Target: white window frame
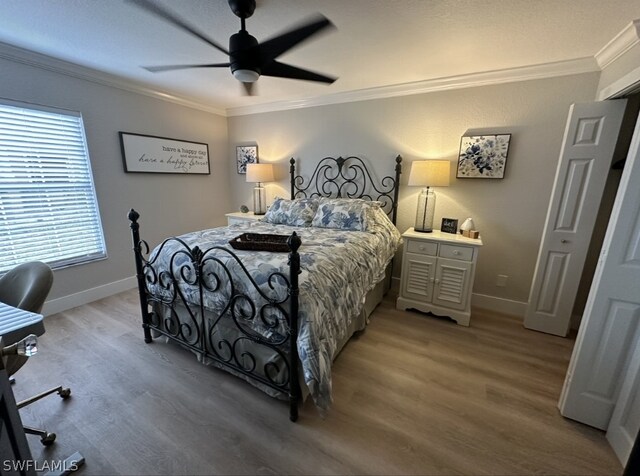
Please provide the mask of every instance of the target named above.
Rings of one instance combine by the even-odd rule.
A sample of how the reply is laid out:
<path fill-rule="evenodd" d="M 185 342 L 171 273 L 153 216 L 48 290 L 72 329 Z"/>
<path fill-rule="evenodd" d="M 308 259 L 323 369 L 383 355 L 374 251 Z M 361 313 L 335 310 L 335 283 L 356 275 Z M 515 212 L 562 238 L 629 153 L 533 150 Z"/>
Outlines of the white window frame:
<path fill-rule="evenodd" d="M 39 260 L 56 269 L 108 258 L 82 116 L 79 112 L 9 100 L 0 98 L 0 275 L 22 262 Z"/>

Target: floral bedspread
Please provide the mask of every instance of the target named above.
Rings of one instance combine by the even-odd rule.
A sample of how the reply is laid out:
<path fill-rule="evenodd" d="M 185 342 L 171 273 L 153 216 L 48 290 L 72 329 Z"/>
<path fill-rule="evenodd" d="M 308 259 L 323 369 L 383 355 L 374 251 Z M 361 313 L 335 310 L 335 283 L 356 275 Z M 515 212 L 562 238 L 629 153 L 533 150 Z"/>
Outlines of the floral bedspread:
<path fill-rule="evenodd" d="M 273 271 L 279 271 L 288 276 L 288 252 L 276 253 L 234 250 L 228 245 L 229 241 L 244 232 L 290 235 L 294 231 L 301 237 L 302 245 L 299 250 L 302 271 L 299 277 L 299 326 L 298 349 L 305 382 L 317 407 L 325 411 L 331 406 L 331 364 L 336 355 L 338 343 L 345 338 L 348 329 L 361 310 L 367 293 L 384 278 L 386 267 L 395 254 L 401 238 L 397 229 L 389 221 L 388 226 L 377 226 L 373 232 L 351 231 L 310 227 L 294 227 L 283 225 L 276 225 L 255 221 L 231 226 L 195 232 L 177 237 L 191 247 L 198 245 L 202 251 L 216 245 L 227 247 L 238 256 L 258 286 L 269 288 L 267 281 Z M 156 261 L 158 268 L 168 268 L 171 257 L 180 247 L 178 242 L 171 240 L 166 243 Z M 212 310 L 220 309 L 225 298 L 205 293 L 205 307 Z M 254 330 L 268 337 L 274 329 L 261 325 L 261 319 L 254 319 Z M 284 281 L 275 279 L 272 283 L 276 295 L 287 296 Z M 187 285 L 184 290 L 188 300 L 199 304 L 199 294 Z M 174 267 L 188 258 L 178 256 L 174 261 Z M 257 293 L 250 284 L 242 292 Z M 158 252 L 158 246 L 149 257 L 153 260 Z"/>

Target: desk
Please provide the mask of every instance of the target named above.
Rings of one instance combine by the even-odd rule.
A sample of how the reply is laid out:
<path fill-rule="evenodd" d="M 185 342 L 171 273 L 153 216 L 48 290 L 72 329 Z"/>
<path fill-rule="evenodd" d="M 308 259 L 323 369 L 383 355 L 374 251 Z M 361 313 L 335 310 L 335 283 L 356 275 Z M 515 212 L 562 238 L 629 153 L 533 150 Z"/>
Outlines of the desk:
<path fill-rule="evenodd" d="M 37 476 L 35 462 L 32 458 L 8 376 L 4 363 L 4 358 L 0 356 L 0 415 L 2 419 L 0 423 L 0 453 L 5 459 L 0 463 L 18 468 L 24 463 L 23 470 L 9 470 L 9 474 L 18 474 L 32 476 Z M 43 319 L 42 315 L 19 309 L 4 303 L 0 302 L 0 350 L 6 345 L 13 344 L 30 334 L 42 335 L 44 331 Z M 84 464 L 84 457 L 77 452 L 70 457 L 63 461 L 58 461 L 58 466 L 45 474 L 51 476 L 61 476 L 70 474 Z"/>
<path fill-rule="evenodd" d="M 19 309 L 1 302 L 0 303 L 0 334 L 3 338 L 5 345 L 10 345 L 20 340 L 30 334 L 41 335 L 45 332 L 42 315 Z"/>

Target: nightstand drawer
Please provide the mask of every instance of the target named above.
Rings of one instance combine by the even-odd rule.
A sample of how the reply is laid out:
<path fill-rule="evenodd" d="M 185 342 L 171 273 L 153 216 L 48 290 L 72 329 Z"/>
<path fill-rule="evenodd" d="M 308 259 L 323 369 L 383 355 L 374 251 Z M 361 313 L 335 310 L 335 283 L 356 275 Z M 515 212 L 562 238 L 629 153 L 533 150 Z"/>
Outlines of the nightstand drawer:
<path fill-rule="evenodd" d="M 440 249 L 439 256 L 446 258 L 462 260 L 467 261 L 472 261 L 473 255 L 473 248 L 471 247 L 452 245 L 445 244 L 441 244 Z"/>
<path fill-rule="evenodd" d="M 436 256 L 438 247 L 437 243 L 427 242 L 415 240 L 408 240 L 407 245 L 407 252 L 427 255 Z"/>

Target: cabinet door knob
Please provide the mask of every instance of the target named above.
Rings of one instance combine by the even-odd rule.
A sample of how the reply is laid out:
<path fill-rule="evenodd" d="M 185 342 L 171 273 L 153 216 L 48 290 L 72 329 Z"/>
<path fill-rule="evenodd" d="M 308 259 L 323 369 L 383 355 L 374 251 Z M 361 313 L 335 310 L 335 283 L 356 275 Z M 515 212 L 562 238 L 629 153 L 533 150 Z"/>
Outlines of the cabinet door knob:
<path fill-rule="evenodd" d="M 420 251 L 424 251 L 425 250 L 425 246 L 424 245 L 420 245 L 419 248 Z"/>
<path fill-rule="evenodd" d="M 461 253 L 457 250 L 454 250 L 453 253 L 454 255 L 458 255 Z"/>
<path fill-rule="evenodd" d="M 563 239 L 562 238 L 561 243 L 565 244 L 570 242 L 569 241 L 565 239 Z"/>

